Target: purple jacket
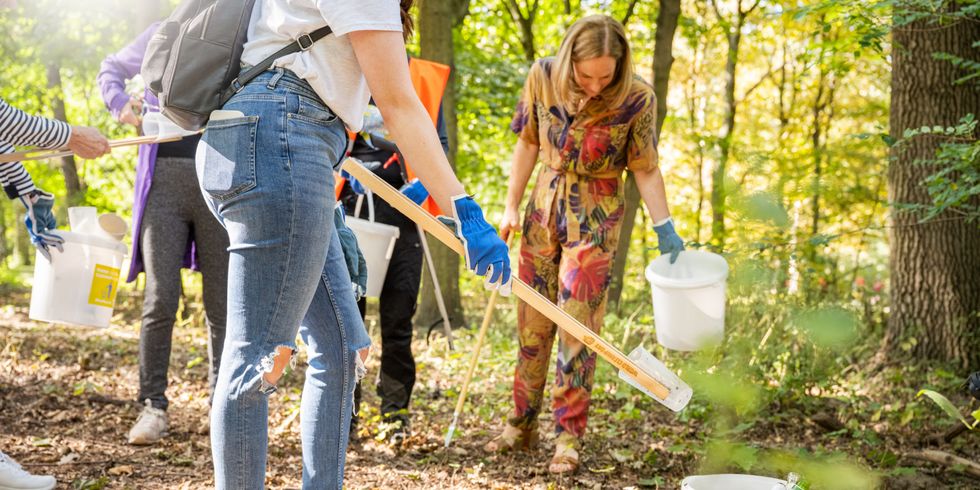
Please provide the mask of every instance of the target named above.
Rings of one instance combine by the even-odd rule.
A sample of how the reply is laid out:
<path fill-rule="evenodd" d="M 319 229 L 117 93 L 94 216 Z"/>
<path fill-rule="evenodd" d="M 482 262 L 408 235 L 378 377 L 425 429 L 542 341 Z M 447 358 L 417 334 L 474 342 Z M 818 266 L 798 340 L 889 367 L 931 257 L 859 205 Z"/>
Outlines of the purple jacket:
<path fill-rule="evenodd" d="M 131 43 L 116 53 L 108 56 L 103 60 L 97 80 L 104 102 L 114 117 L 118 116 L 131 96 L 125 92 L 126 80 L 133 78 L 139 73 L 148 41 L 156 31 L 159 21 L 151 25 Z M 140 241 L 140 234 L 143 214 L 152 182 L 158 148 L 158 144 L 140 145 L 138 152 L 133 209 L 132 256 L 127 282 L 133 282 L 140 272 L 144 271 L 144 263 Z M 189 238 L 183 266 L 197 270 L 197 255 L 192 233 Z M 158 99 L 147 89 L 144 95 L 144 105 L 149 111 L 159 112 Z"/>

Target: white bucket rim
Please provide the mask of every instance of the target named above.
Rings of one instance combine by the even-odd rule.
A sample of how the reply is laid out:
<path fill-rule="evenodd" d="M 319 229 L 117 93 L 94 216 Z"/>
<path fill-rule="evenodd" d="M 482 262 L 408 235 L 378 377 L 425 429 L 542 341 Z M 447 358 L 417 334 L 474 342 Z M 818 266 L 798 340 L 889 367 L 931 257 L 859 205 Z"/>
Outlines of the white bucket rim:
<path fill-rule="evenodd" d="M 719 283 L 724 283 L 729 274 L 729 267 L 727 261 L 720 255 L 705 251 L 699 250 L 687 250 L 680 253 L 690 255 L 695 254 L 705 257 L 716 264 L 721 265 L 718 272 L 706 275 L 700 279 L 694 280 L 687 279 L 681 280 L 669 277 L 656 273 L 655 269 L 657 264 L 669 261 L 669 254 L 662 255 L 653 260 L 645 269 L 645 278 L 653 285 L 661 288 L 674 289 L 690 289 L 699 288 Z"/>
<path fill-rule="evenodd" d="M 396 238 L 396 239 L 400 237 L 400 229 L 395 226 L 368 220 L 351 216 L 347 216 L 345 222 L 351 229 L 358 228 L 368 232 Z"/>
<path fill-rule="evenodd" d="M 51 230 L 50 233 L 54 235 L 59 236 L 64 239 L 66 243 L 74 243 L 92 246 L 109 250 L 115 252 L 124 254 L 128 251 L 126 245 L 120 241 L 115 241 L 107 237 L 91 234 L 78 233 L 65 230 Z"/>
<path fill-rule="evenodd" d="M 758 475 L 742 474 L 709 474 L 707 475 L 694 475 L 686 477 L 682 482 L 682 486 L 696 484 L 702 482 L 711 484 L 711 480 L 743 480 L 739 483 L 744 483 L 748 484 L 753 483 L 772 485 L 782 485 L 786 489 L 787 481 L 777 478 Z"/>

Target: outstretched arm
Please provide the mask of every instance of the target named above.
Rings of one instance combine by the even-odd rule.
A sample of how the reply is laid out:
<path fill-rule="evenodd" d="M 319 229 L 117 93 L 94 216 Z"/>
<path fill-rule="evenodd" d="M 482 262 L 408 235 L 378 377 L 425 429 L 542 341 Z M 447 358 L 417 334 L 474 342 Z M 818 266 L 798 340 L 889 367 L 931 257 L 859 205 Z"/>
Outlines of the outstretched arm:
<path fill-rule="evenodd" d="M 362 71 L 391 136 L 413 168 L 440 208 L 445 210 L 452 209 L 451 197 L 465 194 L 465 189 L 453 173 L 431 120 L 413 89 L 409 74 L 402 33 L 393 31 L 356 31 L 348 34 Z"/>
<path fill-rule="evenodd" d="M 159 23 L 153 23 L 131 43 L 117 52 L 109 55 L 102 61 L 97 80 L 101 93 L 104 102 L 114 118 L 121 121 L 123 112 L 132 105 L 131 96 L 125 92 L 126 81 L 136 76 L 140 70 L 148 42 L 159 26 Z M 128 120 L 122 122 L 133 123 L 136 121 Z"/>
<path fill-rule="evenodd" d="M 510 264 L 507 247 L 490 224 L 486 222 L 481 207 L 470 197 L 465 195 L 465 190 L 450 166 L 431 120 L 415 92 L 410 80 L 404 42 L 400 32 L 384 31 L 356 31 L 349 34 L 355 54 L 390 134 L 441 209 L 453 211 L 457 234 L 463 242 L 467 268 L 486 278 L 487 288 L 499 288 L 505 296 L 509 294 Z"/>
<path fill-rule="evenodd" d="M 26 145 L 44 147 L 58 147 L 66 145 L 72 134 L 71 127 L 66 123 L 41 117 L 29 115 L 7 104 L 4 100 L 0 99 L 0 153 L 10 153 L 14 151 L 14 145 Z M 14 199 L 35 190 L 33 181 L 20 162 L 0 163 L 0 180 L 9 198 Z"/>

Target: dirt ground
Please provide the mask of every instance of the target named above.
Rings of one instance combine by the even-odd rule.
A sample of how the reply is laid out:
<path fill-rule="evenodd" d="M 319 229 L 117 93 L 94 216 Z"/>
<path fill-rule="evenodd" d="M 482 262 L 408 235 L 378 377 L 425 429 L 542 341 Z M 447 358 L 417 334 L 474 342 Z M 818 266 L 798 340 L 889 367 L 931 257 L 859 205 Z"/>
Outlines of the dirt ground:
<path fill-rule="evenodd" d="M 171 430 L 164 442 L 150 447 L 128 446 L 125 438 L 140 409 L 134 402 L 138 378 L 138 298 L 131 294 L 121 298 L 112 328 L 96 329 L 51 325 L 28 320 L 25 292 L 6 292 L 0 316 L 0 449 L 19 460 L 30 472 L 56 475 L 60 488 L 89 489 L 207 489 L 213 484 L 208 424 L 207 359 L 204 333 L 190 313 L 175 331 L 169 386 Z M 364 389 L 363 421 L 357 438 L 348 449 L 345 486 L 356 489 L 426 489 L 679 488 L 683 477 L 699 471 L 698 451 L 694 450 L 701 422 L 681 419 L 665 409 L 635 409 L 636 392 L 600 372 L 594 392 L 599 393 L 592 409 L 581 468 L 576 475 L 556 479 L 546 471 L 554 440 L 546 435 L 537 451 L 505 456 L 488 455 L 480 448 L 499 429 L 509 407 L 509 385 L 512 372 L 513 343 L 506 331 L 495 333 L 488 346 L 501 352 L 486 353 L 469 395 L 466 411 L 449 450 L 442 446 L 475 337 L 473 331 L 459 330 L 456 353 L 448 353 L 443 339 L 415 341 L 419 376 L 413 400 L 412 436 L 399 448 L 389 446 L 377 435 L 384 430 L 377 413 L 377 399 L 372 389 Z M 270 488 L 301 488 L 301 457 L 298 412 L 302 375 L 289 372 L 270 406 L 270 442 L 266 484 Z M 776 418 L 752 429 L 750 437 L 761 445 L 811 448 L 833 446 L 834 441 L 821 441 L 819 427 Z M 934 466 L 884 480 L 884 488 L 979 488 L 974 481 Z M 369 380 L 377 371 L 377 351 L 371 356 Z M 376 336 L 376 316 L 369 316 L 369 329 Z M 542 427 L 549 427 L 550 413 L 542 414 Z"/>

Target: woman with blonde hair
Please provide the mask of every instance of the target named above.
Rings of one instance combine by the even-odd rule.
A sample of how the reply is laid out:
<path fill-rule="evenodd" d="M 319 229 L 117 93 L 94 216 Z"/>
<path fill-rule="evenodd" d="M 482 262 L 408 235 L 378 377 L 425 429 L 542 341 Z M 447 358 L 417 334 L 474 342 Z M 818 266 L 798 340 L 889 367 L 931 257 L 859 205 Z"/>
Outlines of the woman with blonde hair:
<path fill-rule="evenodd" d="M 531 67 L 510 128 L 519 136 L 512 160 L 505 211 L 500 228 L 504 240 L 521 225 L 523 232 L 518 276 L 597 333 L 601 329 L 612 262 L 624 214 L 623 170 L 633 171 L 641 195 L 653 219 L 661 252 L 671 254 L 673 260 L 684 247 L 671 222 L 656 147 L 656 100 L 652 87 L 634 74 L 628 42 L 622 24 L 607 16 L 595 15 L 580 19 L 568 31 L 555 58 L 540 59 Z M 518 304 L 518 331 L 520 346 L 513 390 L 515 409 L 502 433 L 488 443 L 485 449 L 495 452 L 530 448 L 538 441 L 537 424 L 556 325 L 525 303 Z M 578 468 L 580 440 L 585 431 L 596 358 L 596 354 L 565 333 L 560 331 L 555 386 L 552 392 L 557 437 L 555 453 L 548 468 L 553 473 L 570 473 Z M 518 209 L 533 168 L 539 159 L 543 162 L 526 209 L 522 226 L 519 221 Z"/>

